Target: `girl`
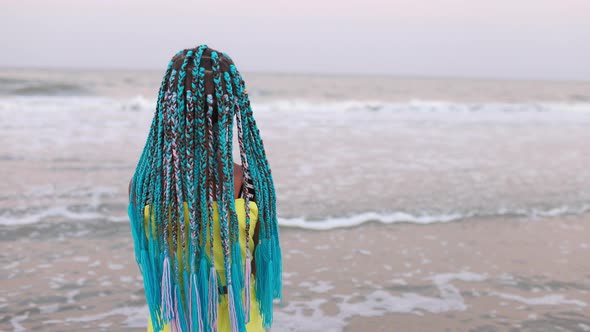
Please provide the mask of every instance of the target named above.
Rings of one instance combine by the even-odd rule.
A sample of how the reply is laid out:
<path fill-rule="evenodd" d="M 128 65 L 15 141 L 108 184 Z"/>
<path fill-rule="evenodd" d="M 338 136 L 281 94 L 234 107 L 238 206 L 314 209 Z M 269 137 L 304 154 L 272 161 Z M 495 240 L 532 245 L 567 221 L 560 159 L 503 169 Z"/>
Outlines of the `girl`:
<path fill-rule="evenodd" d="M 264 331 L 271 326 L 273 318 L 273 299 L 282 299 L 282 261 L 276 212 L 274 184 L 260 134 L 253 116 L 244 81 L 230 58 L 225 54 L 202 45 L 196 48 L 179 51 L 170 61 L 159 90 L 156 110 L 146 144 L 129 186 L 130 195 L 129 214 L 136 259 L 144 280 L 144 286 L 150 315 L 148 331 Z M 237 129 L 241 166 L 233 162 L 232 150 L 234 119 Z"/>

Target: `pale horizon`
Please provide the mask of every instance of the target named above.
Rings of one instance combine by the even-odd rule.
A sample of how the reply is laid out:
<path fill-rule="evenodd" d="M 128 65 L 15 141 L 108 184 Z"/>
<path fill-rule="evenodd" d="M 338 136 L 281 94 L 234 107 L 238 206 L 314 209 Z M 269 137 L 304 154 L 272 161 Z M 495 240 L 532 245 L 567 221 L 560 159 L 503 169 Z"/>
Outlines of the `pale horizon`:
<path fill-rule="evenodd" d="M 586 79 L 567 78 L 517 77 L 488 76 L 450 75 L 405 74 L 387 73 L 358 73 L 336 72 L 306 72 L 300 71 L 296 72 L 261 70 L 242 70 L 242 73 L 260 75 L 311 76 L 320 76 L 328 77 L 333 76 L 340 77 L 383 77 L 395 79 L 428 80 L 461 80 L 484 81 L 507 81 L 524 82 L 528 81 L 533 82 L 562 82 L 564 83 L 589 82 L 590 78 Z M 54 66 L 38 67 L 30 66 L 26 67 L 22 66 L 8 67 L 4 66 L 0 66 L 0 71 L 9 71 L 13 70 L 20 71 L 32 70 L 37 71 L 48 71 L 65 72 L 69 71 L 76 72 L 108 71 L 119 72 L 132 71 L 159 72 L 164 73 L 165 68 L 126 68 L 104 67 L 66 67 Z"/>
<path fill-rule="evenodd" d="M 379 75 L 400 77 L 580 81 L 590 80 L 590 10 L 590 3 L 581 0 L 561 1 L 540 1 L 524 0 L 517 3 L 505 0 L 478 4 L 465 0 L 442 0 L 433 5 L 430 1 L 415 1 L 351 0 L 344 5 L 332 0 L 317 1 L 305 0 L 294 3 L 283 1 L 258 0 L 245 3 L 235 0 L 216 4 L 187 1 L 163 4 L 157 1 L 130 0 L 125 2 L 91 0 L 81 3 L 71 0 L 59 0 L 46 3 L 39 0 L 19 1 L 7 0 L 0 15 L 0 38 L 3 42 L 3 55 L 0 59 L 0 68 L 162 70 L 176 51 L 203 43 L 228 53 L 235 61 L 241 71 L 257 73 L 352 75 Z"/>

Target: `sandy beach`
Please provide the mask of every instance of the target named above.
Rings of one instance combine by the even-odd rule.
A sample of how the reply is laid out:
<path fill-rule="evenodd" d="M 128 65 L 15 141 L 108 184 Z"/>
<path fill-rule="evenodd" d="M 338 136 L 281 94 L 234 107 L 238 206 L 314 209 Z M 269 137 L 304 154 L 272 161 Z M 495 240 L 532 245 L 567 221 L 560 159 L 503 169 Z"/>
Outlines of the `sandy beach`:
<path fill-rule="evenodd" d="M 359 227 L 318 232 L 298 229 L 281 229 L 284 259 L 284 306 L 277 303 L 274 331 L 584 331 L 590 329 L 590 223 L 590 216 L 567 218 L 530 220 L 471 220 L 429 225 L 401 224 L 389 225 L 369 224 Z M 68 236 L 57 238 L 51 236 L 60 223 L 46 223 L 44 232 L 31 228 L 3 229 L 2 277 L 3 283 L 1 330 L 32 331 L 144 331 L 147 321 L 142 282 L 134 258 L 128 225 L 120 224 L 80 233 L 75 227 L 63 225 Z M 11 312 L 4 311 L 9 303 Z"/>
<path fill-rule="evenodd" d="M 149 312 L 131 229 L 142 246 L 141 229 L 130 223 L 128 187 L 132 178 L 150 186 L 133 186 L 137 208 L 150 204 L 156 223 L 166 223 L 163 215 L 171 206 L 210 197 L 222 204 L 239 183 L 228 183 L 231 166 L 213 178 L 224 194 L 191 195 L 212 179 L 204 170 L 223 164 L 201 154 L 214 148 L 219 161 L 244 163 L 244 175 L 254 181 L 259 224 L 268 227 L 248 230 L 262 238 L 279 230 L 282 264 L 282 301 L 269 302 L 269 288 L 276 295 L 278 265 L 260 266 L 267 258 L 277 264 L 275 242 L 252 259 L 259 265 L 258 298 L 262 297 L 264 319 L 271 308 L 275 319 L 269 332 L 590 332 L 590 1 L 386 1 L 382 0 L 320 1 L 139 1 L 7 0 L 0 5 L 0 281 L 0 332 L 146 332 Z M 191 324 L 209 326 L 216 316 L 202 293 L 216 286 L 199 264 L 192 289 L 174 281 L 180 268 L 169 258 L 154 266 L 143 250 L 136 250 L 145 268 L 149 301 L 160 296 L 166 317 L 176 319 L 180 330 L 189 311 Z M 224 255 L 232 285 L 240 286 L 236 262 L 235 220 L 232 209 L 219 209 L 223 247 L 214 253 Z M 204 115 L 241 112 L 240 129 L 202 131 L 203 121 L 182 114 Z M 230 287 L 219 298 L 239 304 L 237 288 Z M 207 212 L 198 204 L 189 204 L 190 211 Z M 227 310 L 238 319 L 242 311 L 233 306 Z M 223 115 L 215 128 L 233 122 Z M 179 233 L 172 227 L 159 238 Z"/>
<path fill-rule="evenodd" d="M 276 305 L 273 332 L 458 331 L 590 331 L 590 177 L 588 148 L 590 115 L 588 82 L 555 82 L 439 80 L 345 76 L 290 76 L 266 74 L 253 76 L 249 89 L 275 181 L 283 255 L 284 300 Z M 127 212 L 127 185 L 138 160 L 153 114 L 154 99 L 145 91 L 156 91 L 159 71 L 10 71 L 0 71 L 5 95 L 0 96 L 0 254 L 0 331 L 146 331 L 147 311 L 142 281 L 135 259 Z M 334 92 L 352 86 L 355 93 L 345 97 Z"/>

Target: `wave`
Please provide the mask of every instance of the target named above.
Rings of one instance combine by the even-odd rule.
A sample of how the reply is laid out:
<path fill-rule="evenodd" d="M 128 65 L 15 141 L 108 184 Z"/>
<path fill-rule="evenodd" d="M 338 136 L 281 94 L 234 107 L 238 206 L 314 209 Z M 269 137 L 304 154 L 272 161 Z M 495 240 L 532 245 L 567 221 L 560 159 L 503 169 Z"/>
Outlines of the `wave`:
<path fill-rule="evenodd" d="M 90 91 L 83 87 L 74 84 L 62 83 L 39 83 L 18 88 L 12 91 L 12 94 L 20 96 L 46 96 L 83 95 L 90 94 Z"/>
<path fill-rule="evenodd" d="M 260 103 L 253 103 L 257 110 L 276 111 L 280 111 L 339 112 L 354 112 L 358 111 L 375 112 L 409 112 L 413 113 L 418 112 L 422 113 L 439 112 L 464 113 L 478 113 L 501 112 L 512 113 L 533 112 L 533 113 L 558 111 L 559 112 L 577 112 L 590 113 L 590 103 L 586 102 L 546 102 L 540 103 L 534 102 L 520 103 L 487 102 L 481 103 L 441 101 L 431 100 L 412 100 L 404 102 L 374 101 L 347 100 L 335 102 L 311 101 L 310 100 L 283 100 L 267 101 Z"/>
<path fill-rule="evenodd" d="M 279 224 L 284 227 L 314 230 L 327 230 L 339 228 L 347 228 L 356 227 L 368 223 L 392 224 L 397 223 L 422 224 L 445 223 L 469 219 L 492 218 L 496 217 L 525 218 L 531 219 L 542 218 L 552 218 L 573 215 L 582 215 L 590 212 L 590 204 L 577 207 L 562 206 L 548 209 L 528 209 L 506 210 L 499 210 L 494 213 L 471 212 L 463 213 L 437 214 L 414 214 L 402 212 L 384 213 L 367 212 L 346 217 L 341 217 L 329 218 L 318 220 L 307 220 L 303 218 L 293 218 L 287 219 L 279 218 Z"/>
<path fill-rule="evenodd" d="M 128 220 L 126 216 L 115 216 L 97 212 L 76 212 L 71 210 L 65 206 L 57 206 L 33 212 L 26 213 L 6 211 L 0 214 L 0 225 L 13 226 L 33 224 L 42 222 L 51 219 L 57 219 L 69 222 L 70 221 L 80 221 L 105 220 L 115 222 L 122 222 Z"/>
<path fill-rule="evenodd" d="M 86 87 L 72 83 L 56 82 L 39 82 L 5 78 L 0 80 L 1 87 L 0 90 L 0 94 L 8 96 L 84 96 L 91 95 L 93 92 Z"/>
<path fill-rule="evenodd" d="M 490 102 L 484 103 L 418 100 L 413 100 L 402 102 L 352 100 L 332 101 L 321 101 L 302 99 L 282 99 L 258 101 L 253 99 L 252 104 L 255 111 L 270 112 L 283 112 L 287 111 L 315 113 L 320 112 L 374 112 L 397 113 L 437 113 L 441 112 L 474 114 L 481 113 L 546 113 L 555 112 L 561 114 L 590 114 L 590 102 L 544 102 L 512 103 Z M 154 99 L 141 96 L 124 99 L 116 99 L 104 97 L 78 96 L 63 96 L 81 87 L 65 85 L 58 86 L 32 86 L 20 89 L 21 96 L 6 97 L 0 98 L 0 110 L 59 110 L 63 111 L 74 110 L 106 110 L 152 112 L 156 103 Z M 33 91 L 47 91 L 48 95 L 42 96 L 34 95 Z"/>
<path fill-rule="evenodd" d="M 349 216 L 337 217 L 326 217 L 314 220 L 303 218 L 285 218 L 279 217 L 278 221 L 280 226 L 286 228 L 295 228 L 320 231 L 342 228 L 354 228 L 368 223 L 387 224 L 401 223 L 414 224 L 430 224 L 456 222 L 470 219 L 475 220 L 490 218 L 522 218 L 526 219 L 549 218 L 554 218 L 575 215 L 582 215 L 590 213 L 590 204 L 574 207 L 567 205 L 543 209 L 538 208 L 510 210 L 502 209 L 489 213 L 477 211 L 435 214 L 431 213 L 422 213 L 392 212 L 388 213 L 366 212 Z M 15 226 L 38 223 L 50 219 L 68 222 L 73 221 L 128 222 L 128 216 L 123 213 L 115 214 L 111 213 L 106 214 L 94 209 L 83 212 L 72 211 L 67 206 L 58 206 L 27 213 L 20 211 L 5 211 L 0 213 L 0 225 Z"/>
<path fill-rule="evenodd" d="M 123 112 L 127 111 L 152 112 L 155 107 L 155 101 L 139 96 L 132 98 L 120 100 L 116 99 L 100 97 L 82 97 L 78 96 L 74 97 L 54 96 L 32 96 L 24 97 L 8 97 L 0 98 L 0 110 L 19 112 L 23 111 L 36 112 L 66 112 L 75 111 L 73 112 L 84 111 L 88 112 L 97 111 L 108 111 Z"/>

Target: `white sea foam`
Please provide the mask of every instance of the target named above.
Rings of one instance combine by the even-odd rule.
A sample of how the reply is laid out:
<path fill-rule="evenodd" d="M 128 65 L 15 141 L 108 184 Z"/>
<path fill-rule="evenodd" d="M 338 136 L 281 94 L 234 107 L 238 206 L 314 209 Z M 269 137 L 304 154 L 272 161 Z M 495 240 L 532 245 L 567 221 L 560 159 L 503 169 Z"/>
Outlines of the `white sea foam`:
<path fill-rule="evenodd" d="M 378 289 L 362 294 L 356 292 L 344 294 L 330 293 L 331 289 L 324 289 L 327 283 L 317 283 L 323 285 L 321 290 L 314 289 L 317 285 L 307 283 L 298 286 L 308 288 L 312 291 L 321 293 L 317 298 L 298 300 L 286 299 L 284 306 L 275 306 L 274 314 L 273 331 L 280 332 L 305 331 L 312 332 L 342 332 L 352 317 L 377 317 L 389 314 L 404 314 L 421 315 L 425 312 L 436 314 L 468 310 L 469 306 L 458 287 L 453 284 L 458 282 L 479 283 L 488 280 L 488 275 L 466 271 L 460 272 L 435 274 L 423 279 L 432 283 L 437 290 L 437 294 L 428 296 L 411 292 L 396 294 L 382 289 Z M 147 324 L 148 310 L 147 306 L 140 307 L 123 307 L 93 314 L 46 321 L 46 323 L 59 324 L 73 322 L 94 324 L 101 321 L 108 321 L 111 316 L 125 316 L 122 327 L 131 328 L 145 328 Z M 487 295 L 518 302 L 531 306 L 560 305 L 572 305 L 586 308 L 586 303 L 580 300 L 568 299 L 561 295 L 549 295 L 531 298 L 506 293 L 488 292 Z M 14 317 L 12 322 L 14 327 L 21 326 L 17 323 L 27 316 Z M 57 309 L 53 307 L 42 308 L 44 312 L 51 312 Z M 336 310 L 325 311 L 327 303 Z"/>
<path fill-rule="evenodd" d="M 421 100 L 414 100 L 407 102 L 393 102 L 377 100 L 368 101 L 364 100 L 352 100 L 330 101 L 299 99 L 276 99 L 260 101 L 253 100 L 253 106 L 257 112 L 284 112 L 289 111 L 314 113 L 321 112 L 356 112 L 360 111 L 377 112 L 429 112 L 484 113 L 494 112 L 517 113 L 532 113 L 555 112 L 562 114 L 590 114 L 590 102 L 545 102 L 511 103 L 489 102 L 479 103 Z M 96 111 L 123 112 L 127 111 L 138 112 L 154 112 L 156 100 L 140 96 L 124 99 L 116 99 L 105 97 L 54 97 L 30 96 L 28 97 L 0 97 L 0 111 L 8 112 L 13 111 L 42 111 L 48 113 L 74 111 L 83 111 L 87 112 Z"/>
<path fill-rule="evenodd" d="M 45 220 L 49 218 L 58 218 L 65 221 L 74 221 L 95 220 L 104 218 L 105 216 L 95 212 L 89 212 L 79 213 L 70 211 L 66 206 L 56 206 L 54 207 L 50 207 L 40 211 L 23 215 L 18 214 L 16 215 L 12 215 L 8 212 L 3 213 L 0 217 L 0 225 L 21 225 L 37 223 Z"/>
<path fill-rule="evenodd" d="M 429 297 L 413 293 L 404 293 L 399 296 L 395 296 L 384 290 L 376 290 L 364 296 L 360 296 L 356 293 L 350 294 L 336 294 L 331 296 L 335 299 L 340 299 L 335 303 L 338 311 L 335 315 L 328 315 L 324 313 L 321 307 L 329 301 L 323 298 L 308 299 L 304 301 L 287 301 L 284 307 L 275 306 L 274 314 L 273 331 L 280 332 L 294 331 L 323 332 L 339 332 L 343 330 L 350 318 L 357 316 L 373 317 L 391 313 L 405 313 L 418 314 L 422 311 L 437 313 L 466 310 L 466 306 L 460 292 L 451 283 L 455 281 L 472 282 L 477 282 L 485 280 L 485 276 L 469 272 L 461 272 L 436 275 L 431 277 L 440 292 L 440 296 Z M 63 320 L 51 320 L 46 323 L 83 322 L 88 322 L 104 320 L 112 316 L 121 315 L 125 317 L 124 326 L 131 328 L 144 328 L 147 324 L 148 310 L 146 305 L 141 307 L 129 307 L 114 309 L 103 313 L 67 318 Z"/>
<path fill-rule="evenodd" d="M 470 103 L 435 101 L 394 102 L 349 100 L 335 102 L 300 99 L 253 100 L 266 140 L 276 182 L 279 202 L 279 222 L 281 226 L 318 230 L 353 227 L 370 222 L 431 224 L 483 217 L 555 217 L 590 212 L 588 185 L 590 175 L 582 166 L 588 157 L 583 152 L 590 116 L 590 103 Z M 10 170 L 9 177 L 34 178 L 14 195 L 7 186 L 0 208 L 0 225 L 25 225 L 49 220 L 68 221 L 129 222 L 122 203 L 128 198 L 122 192 L 137 159 L 153 114 L 154 100 L 139 96 L 129 100 L 101 97 L 0 97 L 0 138 L 16 144 L 0 151 L 0 162 Z M 333 195 L 324 195 L 308 204 L 312 197 L 320 197 L 328 187 L 334 188 Z M 30 194 L 33 186 L 49 182 L 48 186 Z M 79 181 L 85 182 L 77 197 Z M 358 125 L 364 130 L 350 130 Z"/>
<path fill-rule="evenodd" d="M 59 304 L 55 303 L 51 303 L 51 304 L 39 306 L 40 313 L 43 314 L 49 314 L 57 312 L 59 308 Z"/>
<path fill-rule="evenodd" d="M 570 206 L 563 206 L 545 209 L 518 209 L 514 210 L 498 209 L 496 213 L 488 213 L 472 212 L 441 214 L 428 213 L 414 214 L 403 212 L 382 213 L 372 212 L 361 213 L 345 217 L 328 217 L 311 221 L 304 218 L 278 218 L 279 225 L 288 228 L 298 228 L 312 230 L 326 230 L 356 227 L 368 223 L 392 224 L 397 223 L 422 224 L 447 223 L 473 218 L 516 217 L 533 219 L 540 218 L 550 218 L 571 215 L 580 215 L 590 212 L 590 204 L 576 207 Z M 49 219 L 69 222 L 74 221 L 92 221 L 129 222 L 128 215 L 99 212 L 75 212 L 64 206 L 55 206 L 31 213 L 23 212 L 0 212 L 0 225 L 22 225 L 38 223 Z M 96 197 L 91 204 L 96 205 Z"/>
<path fill-rule="evenodd" d="M 499 297 L 503 299 L 510 300 L 522 303 L 528 305 L 575 305 L 581 307 L 586 307 L 587 303 L 581 300 L 567 299 L 564 295 L 560 294 L 556 294 L 546 295 L 539 297 L 533 297 L 529 298 L 518 295 L 496 292 L 489 292 L 489 295 L 495 296 Z"/>
<path fill-rule="evenodd" d="M 11 324 L 14 332 L 17 332 L 26 331 L 26 330 L 20 323 L 28 318 L 29 314 L 29 312 L 26 312 L 25 314 L 17 316 L 16 315 L 11 318 L 10 321 Z"/>
<path fill-rule="evenodd" d="M 400 212 L 392 213 L 382 213 L 368 212 L 346 217 L 335 217 L 318 220 L 306 220 L 302 218 L 279 218 L 279 225 L 286 227 L 303 228 L 313 230 L 327 230 L 337 228 L 345 228 L 358 226 L 368 222 L 376 222 L 385 224 L 402 222 L 422 224 L 426 224 L 440 222 L 448 222 L 462 219 L 464 216 L 460 214 L 426 215 L 422 216 L 418 216 L 407 213 Z"/>
<path fill-rule="evenodd" d="M 328 230 L 338 228 L 346 228 L 355 227 L 366 223 L 373 222 L 385 224 L 400 223 L 422 224 L 445 223 L 472 218 L 509 217 L 537 218 L 542 217 L 557 217 L 569 215 L 578 215 L 590 212 L 590 205 L 583 205 L 578 207 L 564 206 L 546 209 L 518 209 L 512 210 L 502 209 L 498 209 L 496 213 L 467 212 L 463 213 L 437 214 L 414 214 L 402 212 L 384 213 L 369 212 L 354 215 L 347 217 L 334 217 L 317 220 L 307 220 L 303 218 L 279 218 L 279 224 L 284 227 L 300 228 L 314 230 Z"/>
<path fill-rule="evenodd" d="M 40 111 L 48 113 L 59 112 L 66 112 L 74 110 L 81 111 L 144 111 L 154 109 L 155 105 L 155 101 L 139 96 L 127 99 L 115 99 L 104 97 L 54 97 L 32 96 L 30 97 L 8 97 L 0 98 L 0 111 L 8 112 L 13 111 Z"/>
<path fill-rule="evenodd" d="M 281 112 L 288 111 L 330 112 L 363 111 L 376 112 L 374 111 L 391 112 L 454 112 L 465 113 L 476 112 L 480 113 L 493 112 L 506 112 L 510 113 L 525 112 L 549 112 L 553 111 L 568 112 L 590 113 L 590 103 L 558 103 L 554 102 L 536 103 L 532 102 L 528 103 L 500 103 L 496 102 L 486 103 L 466 103 L 441 101 L 414 100 L 407 102 L 389 102 L 376 100 L 370 101 L 348 100 L 333 102 L 335 101 L 312 101 L 303 99 L 295 100 L 282 100 L 266 101 L 254 104 L 258 110 L 267 111 L 277 111 Z"/>
<path fill-rule="evenodd" d="M 472 283 L 484 282 L 488 279 L 488 275 L 465 271 L 460 272 L 438 274 L 428 277 L 438 289 L 438 296 L 426 296 L 414 293 L 403 293 L 399 295 L 394 295 L 384 290 L 377 290 L 362 296 L 357 293 L 343 295 L 339 294 L 332 295 L 330 300 L 319 298 L 312 301 L 288 301 L 284 308 L 276 308 L 273 331 L 326 331 L 341 332 L 346 326 L 348 321 L 354 316 L 375 317 L 393 313 L 410 314 L 422 314 L 422 312 L 439 313 L 468 310 L 468 306 L 459 289 L 453 284 L 458 281 Z M 517 295 L 493 292 L 488 295 L 496 296 L 509 300 L 525 303 L 532 306 L 543 305 L 573 305 L 585 307 L 586 303 L 582 301 L 567 299 L 560 295 L 551 295 L 534 298 L 525 298 Z M 334 303 L 338 310 L 335 314 L 325 314 L 321 306 L 329 301 Z"/>
<path fill-rule="evenodd" d="M 289 301 L 286 306 L 275 311 L 275 315 L 273 331 L 326 331 L 339 332 L 343 330 L 350 318 L 357 316 L 372 317 L 393 313 L 419 314 L 423 311 L 434 313 L 442 313 L 452 311 L 465 311 L 467 307 L 459 290 L 451 284 L 455 281 L 472 282 L 480 282 L 486 279 L 485 275 L 469 272 L 460 272 L 435 275 L 427 279 L 432 280 L 439 291 L 439 296 L 431 297 L 413 293 L 404 293 L 398 296 L 384 290 L 376 290 L 362 297 L 357 293 L 341 295 L 337 294 L 331 297 L 339 299 L 335 305 L 339 311 L 334 315 L 324 314 L 321 306 L 329 300 L 323 299 L 315 299 L 311 301 Z"/>
<path fill-rule="evenodd" d="M 317 281 L 306 281 L 302 282 L 298 285 L 301 289 L 301 287 L 306 288 L 313 292 L 320 293 L 325 293 L 334 288 L 330 282 L 326 281 L 319 280 Z"/>

